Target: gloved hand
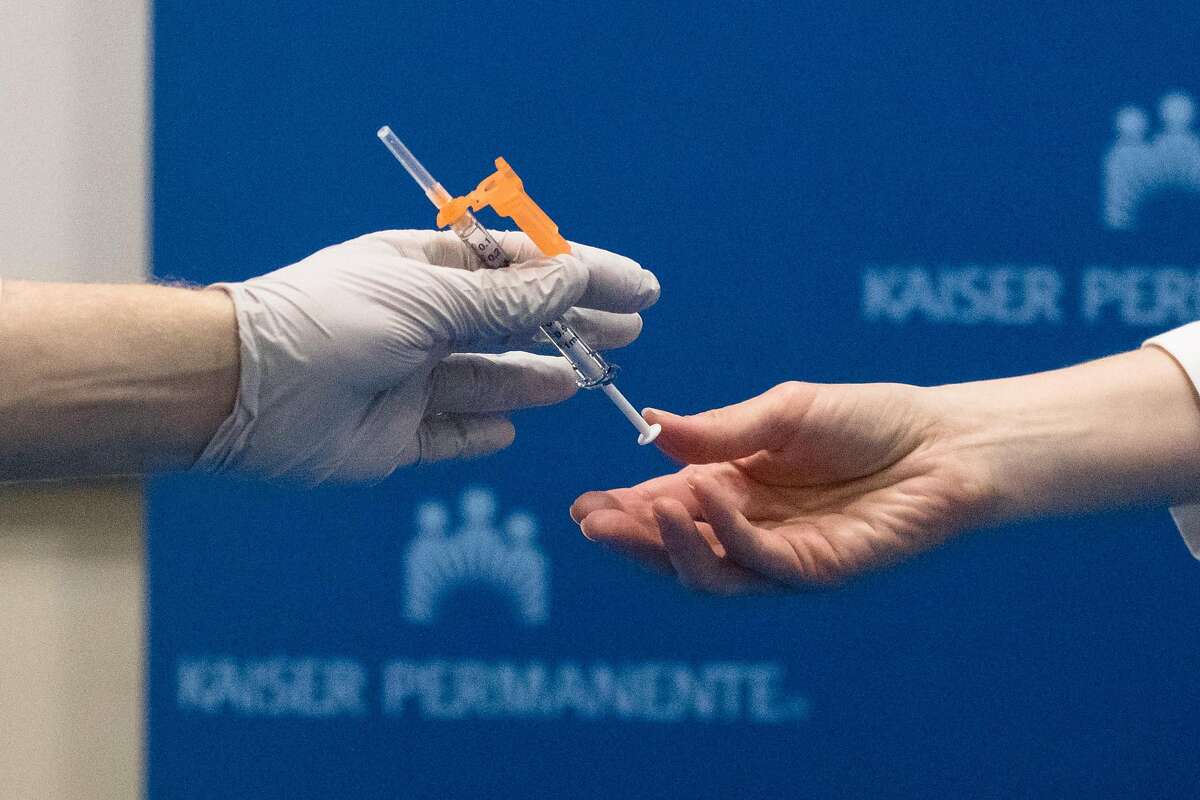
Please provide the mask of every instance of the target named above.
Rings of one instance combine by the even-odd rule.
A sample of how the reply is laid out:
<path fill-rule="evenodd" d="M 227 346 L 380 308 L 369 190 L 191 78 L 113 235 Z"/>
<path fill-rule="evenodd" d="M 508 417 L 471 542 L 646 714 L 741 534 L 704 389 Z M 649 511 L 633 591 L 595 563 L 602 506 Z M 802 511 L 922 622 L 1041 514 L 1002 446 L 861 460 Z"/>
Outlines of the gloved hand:
<path fill-rule="evenodd" d="M 655 303 L 660 289 L 654 276 L 629 259 L 588 245 L 573 245 L 573 254 L 544 259 L 523 233 L 503 233 L 496 236 L 515 266 L 500 270 L 483 270 L 453 232 L 386 230 L 326 248 L 293 265 L 242 283 L 216 284 L 234 300 L 240 343 L 240 385 L 234 410 L 199 457 L 194 469 L 211 472 L 233 471 L 306 484 L 380 480 L 400 466 L 492 453 L 511 444 L 515 431 L 505 412 L 563 401 L 575 392 L 573 372 L 564 358 L 516 352 L 488 356 L 480 353 L 533 348 L 538 342 L 538 326 L 563 315 L 598 350 L 622 346 L 636 338 L 642 326 L 637 312 Z"/>

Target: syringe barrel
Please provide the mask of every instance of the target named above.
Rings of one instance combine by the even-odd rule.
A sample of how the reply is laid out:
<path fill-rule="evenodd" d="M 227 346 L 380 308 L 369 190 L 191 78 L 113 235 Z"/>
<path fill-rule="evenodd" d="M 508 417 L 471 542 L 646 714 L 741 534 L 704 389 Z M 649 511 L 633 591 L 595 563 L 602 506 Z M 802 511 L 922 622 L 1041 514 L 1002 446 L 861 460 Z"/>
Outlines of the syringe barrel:
<path fill-rule="evenodd" d="M 617 367 L 608 363 L 601 355 L 586 344 L 570 326 L 561 319 L 540 327 L 541 331 L 571 365 L 576 375 L 576 382 L 582 388 L 594 388 L 612 383 Z M 486 268 L 501 268 L 509 266 L 510 262 L 503 249 L 487 229 L 482 226 L 470 210 L 466 209 L 462 215 L 449 226 Z M 435 207 L 441 209 L 453 199 L 387 125 L 377 130 L 377 136 L 423 190 Z M 534 203 L 533 209 L 544 218 L 544 214 Z M 497 166 L 502 167 L 503 161 L 498 159 Z M 547 216 L 545 222 L 554 227 Z"/>
<path fill-rule="evenodd" d="M 510 264 L 507 254 L 487 229 L 482 226 L 472 212 L 466 211 L 460 218 L 451 224 L 451 228 L 470 249 L 485 267 L 490 269 L 506 267 Z"/>
<path fill-rule="evenodd" d="M 595 388 L 612 382 L 616 371 L 616 366 L 608 363 L 599 353 L 594 350 L 569 326 L 563 320 L 559 319 L 541 327 L 542 331 L 561 354 L 571 363 L 576 375 L 576 381 L 579 386 L 586 389 Z"/>
<path fill-rule="evenodd" d="M 617 367 L 610 364 L 584 341 L 570 325 L 560 319 L 540 327 L 543 333 L 560 353 L 571 365 L 575 373 L 577 384 L 582 388 L 594 388 L 612 382 Z M 451 225 L 452 229 L 486 268 L 502 268 L 510 264 L 507 254 L 487 229 L 482 226 L 471 211 L 467 211 Z"/>

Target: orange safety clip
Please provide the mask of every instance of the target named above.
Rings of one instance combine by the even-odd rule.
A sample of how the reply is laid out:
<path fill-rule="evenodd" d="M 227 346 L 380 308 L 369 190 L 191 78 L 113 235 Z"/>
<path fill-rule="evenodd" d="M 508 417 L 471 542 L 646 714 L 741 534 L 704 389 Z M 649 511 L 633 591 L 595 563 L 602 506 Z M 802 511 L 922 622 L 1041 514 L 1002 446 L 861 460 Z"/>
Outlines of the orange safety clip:
<path fill-rule="evenodd" d="M 454 198 L 440 207 L 437 217 L 437 226 L 448 227 L 461 218 L 468 208 L 477 211 L 489 205 L 501 216 L 512 218 L 518 227 L 527 234 L 544 255 L 553 256 L 570 252 L 570 245 L 558 232 L 558 227 L 524 190 L 523 182 L 503 157 L 495 159 L 497 171 L 483 180 L 474 191 L 465 196 Z"/>

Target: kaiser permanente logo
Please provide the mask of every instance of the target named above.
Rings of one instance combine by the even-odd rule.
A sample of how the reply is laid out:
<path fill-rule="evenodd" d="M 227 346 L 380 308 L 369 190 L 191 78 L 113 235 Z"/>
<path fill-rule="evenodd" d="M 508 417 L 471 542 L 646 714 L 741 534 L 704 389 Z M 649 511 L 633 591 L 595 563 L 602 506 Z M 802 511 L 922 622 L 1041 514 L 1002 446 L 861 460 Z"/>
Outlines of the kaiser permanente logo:
<path fill-rule="evenodd" d="M 934 267 L 922 265 L 868 265 L 862 272 L 862 315 L 867 321 L 901 323 L 918 320 L 944 324 L 997 324 L 1004 325 L 1061 324 L 1077 318 L 1088 325 L 1115 322 L 1131 326 L 1164 328 L 1200 319 L 1200 269 L 1193 265 L 1133 266 L 1094 265 L 1083 268 L 1076 291 L 1067 294 L 1068 282 L 1062 270 L 1045 264 L 965 265 Z M 1143 109 L 1135 105 L 1122 106 L 1114 115 L 1114 136 L 1100 160 L 1100 220 L 1106 229 L 1123 234 L 1137 230 L 1150 200 L 1172 195 L 1200 195 L 1200 137 L 1195 129 L 1195 103 L 1185 92 L 1171 91 L 1159 99 L 1156 129 Z"/>
<path fill-rule="evenodd" d="M 440 603 L 456 589 L 469 584 L 484 584 L 508 597 L 521 623 L 530 626 L 544 624 L 548 616 L 549 563 L 536 546 L 537 522 L 530 514 L 519 512 L 508 515 L 501 531 L 495 524 L 496 500 L 492 491 L 482 488 L 471 488 L 464 492 L 460 500 L 461 526 L 454 532 L 449 531 L 449 512 L 441 501 L 426 501 L 417 510 L 417 535 L 410 544 L 406 560 L 406 592 L 405 615 L 408 621 L 421 626 L 435 623 Z"/>
<path fill-rule="evenodd" d="M 1162 98 L 1159 104 L 1160 129 L 1151 138 L 1147 137 L 1149 123 L 1145 112 L 1135 105 L 1122 108 L 1116 115 L 1117 138 L 1104 159 L 1104 222 L 1114 230 L 1130 230 L 1135 228 L 1139 209 L 1145 200 L 1164 191 L 1183 191 L 1200 193 L 1200 138 L 1193 129 L 1195 109 L 1193 101 L 1187 94 L 1173 92 Z"/>
<path fill-rule="evenodd" d="M 560 659 L 496 657 L 483 652 L 467 657 L 446 658 L 433 653 L 390 658 L 374 666 L 359 658 L 309 655 L 256 657 L 223 655 L 181 658 L 176 665 L 177 708 L 186 714 L 256 718 L 404 718 L 434 720 L 603 720 L 664 723 L 710 723 L 793 724 L 809 718 L 809 700 L 786 691 L 786 666 L 775 661 L 647 659 L 623 660 L 588 659 L 564 652 Z M 406 640 L 403 629 L 422 632 L 422 639 L 455 636 L 453 616 L 440 613 L 457 591 L 481 605 L 475 612 L 527 640 L 550 621 L 550 565 L 537 545 L 538 520 L 522 510 L 501 515 L 495 492 L 482 486 L 464 489 L 457 501 L 458 518 L 453 520 L 448 505 L 439 498 L 427 499 L 415 509 L 415 533 L 407 546 L 403 564 L 403 618 L 397 639 Z M 507 600 L 507 605 L 479 601 L 470 588 L 489 588 Z M 616 621 L 623 630 L 628 621 Z"/>

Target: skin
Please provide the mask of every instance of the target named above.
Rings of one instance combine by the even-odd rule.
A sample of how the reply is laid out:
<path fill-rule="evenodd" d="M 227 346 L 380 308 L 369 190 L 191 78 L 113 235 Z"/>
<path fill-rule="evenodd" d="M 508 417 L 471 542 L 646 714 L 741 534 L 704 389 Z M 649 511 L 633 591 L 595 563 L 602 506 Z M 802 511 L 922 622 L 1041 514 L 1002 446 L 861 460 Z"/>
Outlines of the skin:
<path fill-rule="evenodd" d="M 685 467 L 632 487 L 582 494 L 570 512 L 586 536 L 702 592 L 731 595 L 829 587 L 932 548 L 963 531 L 1046 515 L 1095 511 L 1132 505 L 1173 504 L 1200 499 L 1200 413 L 1192 383 L 1169 355 L 1150 347 L 1062 370 L 1000 380 L 926 388 L 892 384 L 840 385 L 785 383 L 745 402 L 687 417 L 649 409 L 645 418 L 664 427 L 657 444 Z"/>
<path fill-rule="evenodd" d="M 232 302 L 224 292 L 159 286 L 56 284 L 4 280 L 0 292 L 0 481 L 95 475 L 134 474 L 189 467 L 232 409 L 238 386 L 238 337 Z"/>

